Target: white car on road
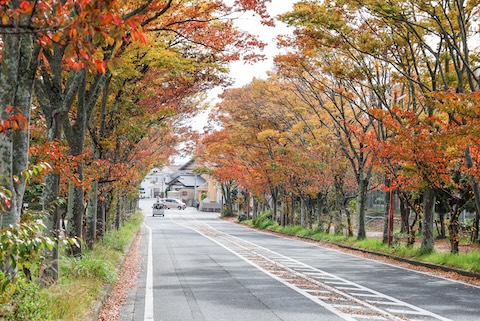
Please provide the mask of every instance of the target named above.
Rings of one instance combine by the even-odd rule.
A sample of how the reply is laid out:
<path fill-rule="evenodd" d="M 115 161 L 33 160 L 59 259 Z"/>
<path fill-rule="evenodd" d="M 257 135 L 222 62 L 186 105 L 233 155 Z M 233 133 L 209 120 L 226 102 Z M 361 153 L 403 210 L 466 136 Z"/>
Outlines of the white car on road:
<path fill-rule="evenodd" d="M 171 198 L 168 198 L 162 201 L 162 202 L 165 208 L 172 209 L 170 208 L 175 208 L 184 210 L 186 208 L 186 204 L 180 200 Z"/>

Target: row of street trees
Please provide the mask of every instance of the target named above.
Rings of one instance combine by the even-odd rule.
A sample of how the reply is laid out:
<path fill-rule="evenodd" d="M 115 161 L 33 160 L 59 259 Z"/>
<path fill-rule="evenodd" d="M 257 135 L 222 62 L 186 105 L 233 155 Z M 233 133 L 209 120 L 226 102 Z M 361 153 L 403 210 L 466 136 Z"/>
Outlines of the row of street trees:
<path fill-rule="evenodd" d="M 351 205 L 355 205 L 358 238 L 366 238 L 365 221 L 367 191 L 381 188 L 386 191 L 385 204 L 389 204 L 390 194 L 395 193 L 400 200 L 402 232 L 408 235 L 408 243 L 413 244 L 420 225 L 422 250 L 433 250 L 434 232 L 434 207 L 440 215 L 442 227 L 447 213 L 449 217 L 448 227 L 452 252 L 458 252 L 459 216 L 466 209 L 477 214 L 473 226 L 472 240 L 477 242 L 480 209 L 479 168 L 479 56 L 476 39 L 478 34 L 480 5 L 475 1 L 452 0 L 438 1 L 385 1 L 343 0 L 339 1 L 301 1 L 280 18 L 295 29 L 293 36 L 279 38 L 279 43 L 288 52 L 276 57 L 276 68 L 268 80 L 256 80 L 244 87 L 226 91 L 223 102 L 217 105 L 214 118 L 223 128 L 207 135 L 203 141 L 205 159 L 215 166 L 212 172 L 221 182 L 234 182 L 260 203 L 266 204 L 272 208 L 274 217 L 282 224 L 293 222 L 296 209 L 303 224 L 311 224 L 311 218 L 315 213 L 317 225 L 328 232 L 333 224 L 337 233 L 342 232 L 342 217 L 346 217 L 346 231 L 352 236 Z M 388 205 L 385 215 L 384 241 L 387 240 Z"/>
<path fill-rule="evenodd" d="M 111 226 L 118 227 L 138 194 L 137 187 L 149 168 L 167 163 L 179 141 L 188 138 L 188 131 L 182 127 L 182 120 L 198 112 L 202 95 L 209 89 L 228 82 L 226 65 L 231 61 L 240 59 L 251 60 L 260 59 L 251 50 L 264 46 L 252 36 L 235 28 L 231 20 L 245 11 L 254 11 L 266 25 L 272 23 L 265 10 L 265 1 L 236 0 L 228 4 L 221 1 L 199 0 L 173 0 L 95 1 L 89 0 L 41 1 L 0 0 L 0 131 L 1 225 L 3 234 L 27 217 L 23 205 L 28 202 L 30 209 L 41 209 L 44 213 L 43 220 L 50 236 L 57 237 L 65 221 L 67 236 L 83 240 L 83 244 L 90 246 Z M 49 282 L 58 278 L 58 246 L 50 255 L 50 262 L 44 270 L 42 279 Z M 11 275 L 6 279 L 13 279 L 17 269 L 7 269 L 18 265 L 18 253 L 2 252 L 3 271 Z M 81 255 L 82 245 L 71 249 L 72 255 Z"/>

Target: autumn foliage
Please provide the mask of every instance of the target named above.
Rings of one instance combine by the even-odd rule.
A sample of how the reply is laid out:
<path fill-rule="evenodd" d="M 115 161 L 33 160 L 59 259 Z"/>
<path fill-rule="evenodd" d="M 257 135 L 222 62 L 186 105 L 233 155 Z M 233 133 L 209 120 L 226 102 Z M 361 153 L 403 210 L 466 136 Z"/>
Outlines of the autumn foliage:
<path fill-rule="evenodd" d="M 476 36 L 471 27 L 478 24 L 478 3 L 460 7 L 448 1 L 436 4 L 428 2 L 343 1 L 341 6 L 335 2 L 298 1 L 292 11 L 282 15 L 281 20 L 295 28 L 293 35 L 280 36 L 277 43 L 286 51 L 275 58 L 275 69 L 264 83 L 256 79 L 246 87 L 228 90 L 215 111 L 215 120 L 223 129 L 209 134 L 202 143 L 212 164 L 212 173 L 220 179 L 227 177 L 258 198 L 276 213 L 278 205 L 282 206 L 280 217 L 287 215 L 302 220 L 304 211 L 311 211 L 310 219 L 316 218 L 316 225 L 322 228 L 322 215 L 329 212 L 338 231 L 351 222 L 343 223 L 341 217 L 349 218 L 354 204 L 357 223 L 357 237 L 365 238 L 366 194 L 374 191 L 387 193 L 382 202 L 387 204 L 389 195 L 398 201 L 394 208 L 401 212 L 401 233 L 407 235 L 409 246 L 415 243 L 416 233 L 421 225 L 421 248 L 427 252 L 433 250 L 434 218 L 441 225 L 439 237 L 446 237 L 445 218 L 449 214 L 448 228 L 453 252 L 458 252 L 459 212 L 466 210 L 474 215 L 470 236 L 472 240 L 478 240 L 480 215 L 478 107 L 479 103 L 478 48 L 472 46 Z M 317 205 L 313 212 L 305 205 L 310 199 Z M 349 228 L 342 232 L 351 234 Z M 279 223 L 286 223 L 281 217 Z"/>

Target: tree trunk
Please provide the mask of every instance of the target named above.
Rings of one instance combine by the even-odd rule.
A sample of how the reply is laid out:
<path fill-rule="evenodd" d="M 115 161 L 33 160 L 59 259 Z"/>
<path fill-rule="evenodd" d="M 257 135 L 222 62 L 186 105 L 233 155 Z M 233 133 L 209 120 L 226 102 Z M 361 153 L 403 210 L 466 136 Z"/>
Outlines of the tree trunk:
<path fill-rule="evenodd" d="M 1 28 L 0 33 L 3 44 L 2 61 L 0 67 L 0 120 L 4 120 L 13 115 L 22 115 L 29 125 L 34 79 L 37 68 L 37 57 L 39 48 L 35 43 L 34 35 L 30 33 L 8 34 L 1 34 Z M 1 184 L 12 193 L 11 204 L 7 211 L 2 214 L 1 226 L 5 227 L 19 222 L 23 204 L 23 199 L 26 183 L 22 173 L 28 166 L 29 128 L 13 130 L 9 128 L 5 134 L 1 134 L 0 147 L 2 154 L 0 158 L 0 176 L 5 181 Z M 29 15 L 22 20 L 23 25 L 29 25 Z M 14 181 L 14 177 L 19 178 Z"/>
<path fill-rule="evenodd" d="M 480 189 L 478 184 L 473 177 L 470 177 L 473 193 L 474 191 L 474 195 L 475 207 L 476 211 L 474 223 L 474 230 L 472 236 L 472 241 L 476 242 L 479 241 L 479 233 L 480 211 Z M 472 168 L 473 167 L 473 163 L 470 151 L 470 147 L 468 147 L 465 152 L 465 156 L 466 162 L 468 168 Z"/>
<path fill-rule="evenodd" d="M 343 200 L 344 198 L 342 193 L 338 186 L 337 187 L 335 191 L 336 195 L 335 207 L 336 207 L 335 213 L 334 224 L 334 235 L 338 235 L 342 234 L 343 225 L 342 221 L 343 211 L 342 213 L 343 205 Z"/>
<path fill-rule="evenodd" d="M 121 197 L 119 192 L 118 194 L 116 204 L 116 206 L 115 227 L 117 231 L 120 228 L 121 224 Z"/>
<path fill-rule="evenodd" d="M 302 227 L 306 227 L 306 219 L 305 202 L 303 196 L 300 201 L 300 224 Z"/>
<path fill-rule="evenodd" d="M 0 182 L 1 186 L 11 192 L 13 197 L 15 190 L 13 180 L 13 170 L 12 166 L 13 162 L 13 148 L 11 140 L 5 135 L 1 134 L 0 135 Z M 11 202 L 10 208 L 7 207 L 7 211 L 0 215 L 1 227 L 9 227 L 10 225 L 14 225 L 18 223 L 20 219 L 20 213 L 16 209 L 15 198 L 12 197 Z"/>
<path fill-rule="evenodd" d="M 357 208 L 356 206 L 358 221 L 358 229 L 357 238 L 360 239 L 365 239 L 366 237 L 365 220 L 365 214 L 367 195 L 367 191 L 369 178 L 364 178 L 366 179 L 360 179 L 359 182 L 360 182 L 359 186 L 359 190 L 357 198 Z"/>
<path fill-rule="evenodd" d="M 54 237 L 59 237 L 60 222 L 61 216 L 58 201 L 60 190 L 60 174 L 54 173 L 55 172 L 46 174 L 44 181 L 43 198 L 43 210 L 48 213 L 44 221 L 46 227 L 46 231 Z M 62 126 L 64 115 L 61 113 L 56 113 L 46 112 L 45 115 L 47 127 L 46 138 L 47 142 L 53 142 L 56 140 L 61 138 Z M 58 255 L 59 257 L 58 246 L 45 255 L 49 258 L 47 260 L 41 276 L 41 281 L 46 284 L 48 284 L 53 280 L 57 280 L 59 276 L 58 273 Z M 48 107 L 52 108 L 51 104 L 47 106 L 45 102 L 40 98 L 43 103 L 42 109 L 45 111 Z M 37 86 L 37 92 L 41 91 L 41 86 Z"/>
<path fill-rule="evenodd" d="M 451 247 L 450 252 L 454 254 L 458 254 L 459 252 L 459 223 L 458 225 L 459 214 L 460 214 L 457 206 L 454 206 L 454 210 L 453 211 L 448 229 L 449 229 L 450 239 L 450 245 Z"/>
<path fill-rule="evenodd" d="M 54 238 L 59 236 L 60 224 L 60 210 L 58 202 L 60 183 L 60 175 L 55 173 L 47 173 L 44 180 L 43 203 L 43 210 L 48 213 L 43 221 L 46 228 L 46 232 L 53 236 Z M 58 245 L 50 251 L 46 251 L 45 255 L 47 258 L 44 265 L 41 270 L 40 278 L 40 282 L 45 285 L 53 284 L 52 283 L 59 279 L 59 264 L 58 260 L 59 256 L 59 252 Z"/>
<path fill-rule="evenodd" d="M 295 197 L 292 193 L 291 201 L 290 212 L 289 216 L 289 220 L 288 224 L 293 225 L 294 225 L 295 217 Z"/>
<path fill-rule="evenodd" d="M 316 220 L 317 228 L 321 229 L 322 222 L 323 204 L 320 194 L 317 197 L 317 211 Z"/>
<path fill-rule="evenodd" d="M 97 236 L 97 222 L 98 188 L 98 181 L 92 181 L 91 188 L 88 194 L 87 220 L 87 231 L 88 231 L 86 239 L 86 243 L 89 248 L 92 248 Z"/>
<path fill-rule="evenodd" d="M 419 215 L 416 211 L 415 213 L 415 216 L 409 229 L 409 235 L 407 243 L 407 246 L 413 246 L 415 242 L 416 238 L 416 234 L 417 230 L 415 227 L 416 224 L 419 219 Z"/>
<path fill-rule="evenodd" d="M 70 150 L 71 156 L 80 156 L 83 154 L 87 127 L 87 121 L 90 117 L 105 80 L 103 76 L 96 76 L 92 82 L 87 92 L 87 70 L 81 69 L 74 79 L 78 79 L 78 85 L 76 105 L 76 117 L 73 126 L 70 119 L 66 118 L 64 122 L 64 131 Z M 85 212 L 83 180 L 84 178 L 83 164 L 79 162 L 76 169 L 76 176 L 80 184 L 76 185 L 74 189 L 73 212 L 73 225 L 71 231 L 74 231 L 76 237 L 83 239 L 83 221 Z M 75 256 L 81 254 L 81 248 L 75 248 L 73 251 Z"/>
<path fill-rule="evenodd" d="M 349 237 L 353 237 L 353 231 L 351 218 L 351 214 L 349 209 L 348 208 L 344 208 L 345 214 L 346 212 L 347 222 L 347 236 Z"/>
<path fill-rule="evenodd" d="M 440 227 L 439 231 L 437 228 L 438 236 L 438 238 L 441 239 L 445 239 L 446 237 L 445 217 L 445 213 L 441 212 L 439 212 L 439 221 Z"/>
<path fill-rule="evenodd" d="M 104 238 L 106 229 L 106 207 L 105 200 L 99 200 L 99 206 L 97 206 L 97 238 L 101 240 Z"/>
<path fill-rule="evenodd" d="M 245 192 L 245 200 L 246 216 L 247 220 L 251 218 L 250 211 L 251 211 L 250 204 L 251 197 L 249 191 Z"/>
<path fill-rule="evenodd" d="M 388 241 L 388 237 L 389 219 L 390 201 L 390 197 L 391 191 L 387 191 L 389 192 L 385 192 L 384 203 L 385 205 L 383 230 L 382 243 L 387 245 Z M 390 186 L 389 181 L 387 186 Z M 387 185 L 387 180 L 386 183 Z"/>
<path fill-rule="evenodd" d="M 278 209 L 278 189 L 276 188 L 272 188 L 271 191 L 271 195 L 273 204 L 272 209 L 273 209 L 272 218 L 275 221 L 277 221 Z"/>
<path fill-rule="evenodd" d="M 432 252 L 434 248 L 434 239 L 433 216 L 434 216 L 433 209 L 435 196 L 434 192 L 432 188 L 427 188 L 423 195 L 423 204 L 422 227 L 421 229 L 422 233 L 422 237 L 421 250 L 426 253 Z"/>
<path fill-rule="evenodd" d="M 310 196 L 308 196 L 307 209 L 307 227 L 308 229 L 312 229 L 313 219 L 313 215 L 315 207 Z"/>
<path fill-rule="evenodd" d="M 333 216 L 330 212 L 329 215 L 329 219 L 326 225 L 325 229 L 325 233 L 328 234 L 330 233 L 331 227 L 333 223 Z"/>
<path fill-rule="evenodd" d="M 400 203 L 401 223 L 401 233 L 408 234 L 409 232 L 409 217 L 410 211 L 408 207 L 405 203 L 405 201 L 401 196 L 400 198 Z"/>
<path fill-rule="evenodd" d="M 232 216 L 233 214 L 233 201 L 232 188 L 232 184 L 230 183 L 223 183 L 221 184 L 222 194 L 225 200 L 225 207 L 222 211 L 222 216 Z"/>

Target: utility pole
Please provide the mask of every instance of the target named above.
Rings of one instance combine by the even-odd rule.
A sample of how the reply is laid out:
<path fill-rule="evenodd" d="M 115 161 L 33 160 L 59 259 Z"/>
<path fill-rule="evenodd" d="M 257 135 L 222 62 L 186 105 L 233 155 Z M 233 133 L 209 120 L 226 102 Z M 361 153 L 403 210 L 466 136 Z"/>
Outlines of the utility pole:
<path fill-rule="evenodd" d="M 194 202 L 193 202 L 196 207 L 197 197 L 197 174 L 194 174 L 194 179 L 195 177 L 194 182 Z"/>
<path fill-rule="evenodd" d="M 166 177 L 162 176 L 162 187 L 161 194 L 161 198 L 165 198 L 165 187 L 164 189 L 165 178 Z"/>

